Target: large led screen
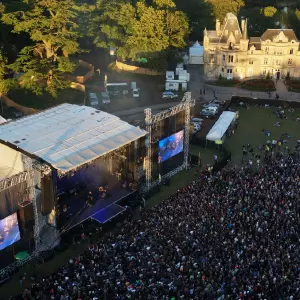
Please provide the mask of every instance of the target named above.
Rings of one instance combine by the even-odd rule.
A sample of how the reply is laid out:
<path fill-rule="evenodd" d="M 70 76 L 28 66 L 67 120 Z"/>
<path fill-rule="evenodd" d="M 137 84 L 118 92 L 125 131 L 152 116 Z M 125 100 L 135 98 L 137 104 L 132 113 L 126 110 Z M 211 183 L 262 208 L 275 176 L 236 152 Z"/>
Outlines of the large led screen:
<path fill-rule="evenodd" d="M 182 130 L 160 141 L 159 142 L 159 151 L 158 162 L 161 163 L 165 161 L 183 151 L 183 147 L 184 131 Z"/>
<path fill-rule="evenodd" d="M 15 213 L 1 220 L 0 221 L 0 250 L 1 250 L 11 245 L 19 240 L 20 240 L 20 235 L 18 221 L 17 217 L 17 213 Z"/>

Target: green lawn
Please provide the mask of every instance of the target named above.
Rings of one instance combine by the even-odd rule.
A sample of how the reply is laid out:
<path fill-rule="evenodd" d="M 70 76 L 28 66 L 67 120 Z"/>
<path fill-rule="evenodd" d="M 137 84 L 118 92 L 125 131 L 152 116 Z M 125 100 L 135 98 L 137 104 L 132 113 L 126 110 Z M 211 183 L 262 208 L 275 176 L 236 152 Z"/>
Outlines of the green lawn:
<path fill-rule="evenodd" d="M 23 106 L 30 107 L 36 109 L 45 109 L 64 103 L 80 104 L 80 105 L 84 104 L 84 99 L 85 95 L 81 92 L 71 88 L 62 91 L 57 98 L 53 98 L 50 94 L 36 95 L 31 92 L 21 89 L 12 90 L 8 92 L 8 97 L 15 102 Z"/>
<path fill-rule="evenodd" d="M 206 82 L 206 84 L 211 85 L 217 86 L 230 87 L 234 87 L 238 86 L 239 82 L 240 83 L 239 81 L 234 79 L 232 80 L 223 79 L 219 79 L 215 81 L 210 81 Z"/>
<path fill-rule="evenodd" d="M 279 120 L 281 124 L 280 128 L 273 125 L 278 120 L 274 112 L 276 108 L 255 108 L 251 107 L 250 109 L 236 108 L 239 112 L 240 117 L 239 120 L 239 126 L 235 133 L 225 141 L 225 145 L 232 154 L 232 160 L 236 163 L 241 163 L 242 145 L 249 143 L 253 146 L 256 152 L 259 145 L 265 144 L 268 139 L 279 139 L 281 134 L 286 133 L 295 137 L 293 138 L 285 138 L 289 140 L 288 145 L 291 149 L 296 143 L 297 139 L 300 139 L 299 133 L 300 123 L 296 122 L 296 118 L 300 116 L 300 109 L 297 109 L 293 115 L 285 110 L 288 119 L 284 120 Z M 270 138 L 262 134 L 262 129 L 272 132 Z"/>

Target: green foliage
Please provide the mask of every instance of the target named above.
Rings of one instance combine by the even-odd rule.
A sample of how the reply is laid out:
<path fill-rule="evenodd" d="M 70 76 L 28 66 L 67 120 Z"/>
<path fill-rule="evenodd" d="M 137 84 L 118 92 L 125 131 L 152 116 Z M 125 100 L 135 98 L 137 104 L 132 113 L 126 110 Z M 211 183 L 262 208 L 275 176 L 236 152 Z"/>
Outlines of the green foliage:
<path fill-rule="evenodd" d="M 295 10 L 295 15 L 298 21 L 299 20 L 300 22 L 300 10 L 298 9 Z"/>
<path fill-rule="evenodd" d="M 213 14 L 217 20 L 218 19 L 221 21 L 223 21 L 227 13 L 232 12 L 230 13 L 238 14 L 241 8 L 245 6 L 245 4 L 243 0 L 208 0 L 206 1 L 212 5 L 213 13 Z"/>
<path fill-rule="evenodd" d="M 124 48 L 126 43 L 127 37 L 132 31 L 132 27 L 135 19 L 135 9 L 128 1 L 124 0 L 98 0 L 90 25 L 91 25 L 90 33 L 94 38 L 94 42 L 96 46 L 102 48 L 107 49 L 110 47 L 118 48 L 119 53 L 117 54 L 125 57 L 127 52 Z"/>
<path fill-rule="evenodd" d="M 248 24 L 252 26 L 248 26 L 248 35 L 251 36 L 261 36 L 265 30 L 272 28 L 276 28 L 279 26 L 275 23 L 278 21 L 278 17 L 275 13 L 274 17 L 265 17 L 264 14 L 264 10 L 259 7 L 250 8 L 244 7 L 246 8 L 242 8 L 239 15 L 244 17 L 248 19 Z"/>
<path fill-rule="evenodd" d="M 75 0 L 49 0 L 45 1 L 35 0 L 28 1 L 24 0 L 28 5 L 27 10 L 6 12 L 2 15 L 2 22 L 13 27 L 12 32 L 18 34 L 22 33 L 27 33 L 32 41 L 32 45 L 24 47 L 20 52 L 17 59 L 11 66 L 14 71 L 23 73 L 19 78 L 23 87 L 31 90 L 38 94 L 47 91 L 53 96 L 57 95 L 57 90 L 66 88 L 69 84 L 64 78 L 65 73 L 71 73 L 74 69 L 74 65 L 69 60 L 69 56 L 80 52 L 80 48 L 77 40 L 80 35 L 78 29 L 77 20 L 81 11 L 84 12 L 85 6 L 78 6 Z"/>
<path fill-rule="evenodd" d="M 269 7 L 264 7 L 263 12 L 265 17 L 274 17 L 275 13 L 276 15 L 277 10 L 276 8 L 272 6 L 267 6 Z"/>
<path fill-rule="evenodd" d="M 175 0 L 176 5 L 178 9 L 182 11 L 188 16 L 189 26 L 191 31 L 190 36 L 190 40 L 194 41 L 203 39 L 203 32 L 205 28 L 212 28 L 214 25 L 214 19 L 212 13 L 212 6 L 208 3 L 202 0 L 201 1 L 197 0 Z"/>
<path fill-rule="evenodd" d="M 270 80 L 271 76 L 270 75 L 270 71 L 268 71 L 266 77 L 267 80 Z"/>
<path fill-rule="evenodd" d="M 2 50 L 0 48 L 0 96 L 3 94 L 7 94 L 10 88 L 11 88 L 14 86 L 15 80 L 11 78 L 6 78 L 7 72 L 8 74 L 7 61 L 7 57 L 4 55 Z"/>
<path fill-rule="evenodd" d="M 218 80 L 222 80 L 223 79 L 222 74 L 219 74 Z"/>
<path fill-rule="evenodd" d="M 118 56 L 124 59 L 129 58 L 135 60 L 140 56 L 153 57 L 158 58 L 157 54 L 171 48 L 182 48 L 187 44 L 185 40 L 189 32 L 189 26 L 187 17 L 183 12 L 176 10 L 175 3 L 171 0 L 154 0 L 152 5 L 148 5 L 143 1 L 139 1 L 133 6 L 130 1 L 124 0 L 98 0 L 94 20 L 94 31 L 96 36 L 94 40 L 96 46 L 103 48 L 116 47 Z"/>
<path fill-rule="evenodd" d="M 167 63 L 166 54 L 167 53 L 163 52 L 158 54 L 150 57 L 148 59 L 147 67 L 154 70 L 161 71 L 165 71 L 167 68 L 168 64 Z"/>

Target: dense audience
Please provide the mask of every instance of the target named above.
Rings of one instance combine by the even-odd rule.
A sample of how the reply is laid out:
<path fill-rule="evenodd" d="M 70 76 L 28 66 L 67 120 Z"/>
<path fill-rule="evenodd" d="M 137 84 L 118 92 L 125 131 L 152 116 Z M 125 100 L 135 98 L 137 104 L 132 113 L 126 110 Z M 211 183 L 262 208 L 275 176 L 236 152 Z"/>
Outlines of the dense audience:
<path fill-rule="evenodd" d="M 240 169 L 228 168 L 221 172 L 203 171 L 191 185 L 165 200 L 162 204 L 143 212 L 139 220 L 128 220 L 114 232 L 96 244 L 90 246 L 84 254 L 72 259 L 55 274 L 43 279 L 36 279 L 31 290 L 26 292 L 27 298 L 42 299 L 55 299 L 59 300 L 78 299 L 154 299 L 177 299 L 241 299 L 245 300 L 264 299 L 300 299 L 300 157 L 298 148 L 294 151 L 289 151 L 275 157 L 260 167 L 247 164 Z"/>

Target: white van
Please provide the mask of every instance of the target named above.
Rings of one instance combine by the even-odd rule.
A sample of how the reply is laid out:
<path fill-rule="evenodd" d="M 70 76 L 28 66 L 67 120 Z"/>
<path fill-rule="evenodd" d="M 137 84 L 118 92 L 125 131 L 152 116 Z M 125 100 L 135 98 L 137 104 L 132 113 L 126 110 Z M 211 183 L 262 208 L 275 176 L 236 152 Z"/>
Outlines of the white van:
<path fill-rule="evenodd" d="M 102 103 L 105 104 L 110 104 L 110 100 L 109 93 L 107 92 L 101 92 Z"/>
<path fill-rule="evenodd" d="M 137 89 L 133 89 L 132 92 L 134 98 L 138 98 L 139 96 L 139 90 Z"/>
<path fill-rule="evenodd" d="M 96 94 L 97 93 L 89 93 L 90 106 L 91 105 L 93 107 L 98 107 L 99 103 L 99 100 Z"/>

